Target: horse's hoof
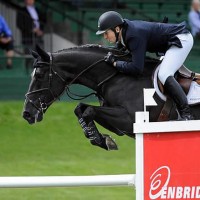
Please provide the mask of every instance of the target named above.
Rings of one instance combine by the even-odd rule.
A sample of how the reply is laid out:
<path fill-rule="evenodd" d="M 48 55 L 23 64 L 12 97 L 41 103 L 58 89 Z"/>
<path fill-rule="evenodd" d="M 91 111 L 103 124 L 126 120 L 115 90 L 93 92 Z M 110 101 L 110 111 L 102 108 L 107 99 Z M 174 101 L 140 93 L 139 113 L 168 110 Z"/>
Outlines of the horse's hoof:
<path fill-rule="evenodd" d="M 117 143 L 116 145 L 115 141 L 111 138 L 112 137 L 106 134 L 101 134 L 103 135 L 99 134 L 101 135 L 101 140 L 100 142 L 94 139 L 90 140 L 91 144 L 97 146 L 98 146 L 106 150 L 118 150 Z"/>
<path fill-rule="evenodd" d="M 114 140 L 113 138 L 112 140 L 112 137 L 106 134 L 102 134 L 103 136 L 104 139 L 105 137 L 105 142 L 108 149 L 106 150 L 118 150 L 118 147 Z"/>

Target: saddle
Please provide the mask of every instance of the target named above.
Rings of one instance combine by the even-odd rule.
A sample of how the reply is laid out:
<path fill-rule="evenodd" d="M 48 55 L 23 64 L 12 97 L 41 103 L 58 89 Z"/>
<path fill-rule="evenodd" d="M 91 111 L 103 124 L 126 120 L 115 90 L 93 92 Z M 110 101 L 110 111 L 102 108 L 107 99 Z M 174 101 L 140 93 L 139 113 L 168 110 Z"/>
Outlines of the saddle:
<path fill-rule="evenodd" d="M 195 105 L 200 104 L 200 74 L 193 72 L 188 69 L 183 65 L 176 73 L 175 76 L 175 78 L 179 84 L 180 84 L 184 91 L 187 96 L 188 103 L 190 106 L 194 106 Z M 165 103 L 161 111 L 158 121 L 168 121 L 169 119 L 169 115 L 171 111 L 173 104 L 172 100 L 166 96 L 168 95 L 166 94 L 165 93 L 164 87 L 162 84 L 159 80 L 158 78 L 159 66 L 158 66 L 153 74 L 153 84 L 157 94 Z"/>

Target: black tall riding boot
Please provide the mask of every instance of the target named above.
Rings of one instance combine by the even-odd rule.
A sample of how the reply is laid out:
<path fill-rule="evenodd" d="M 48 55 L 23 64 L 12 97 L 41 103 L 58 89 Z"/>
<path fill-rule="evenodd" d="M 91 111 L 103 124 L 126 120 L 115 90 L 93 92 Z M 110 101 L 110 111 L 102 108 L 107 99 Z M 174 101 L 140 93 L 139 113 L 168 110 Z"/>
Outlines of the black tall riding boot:
<path fill-rule="evenodd" d="M 180 120 L 193 120 L 194 118 L 192 114 L 191 113 L 190 107 L 189 107 L 186 95 L 183 90 L 179 84 L 175 79 L 173 76 L 169 76 L 166 81 L 164 87 L 168 95 L 172 98 L 176 105 L 176 106 L 181 118 Z"/>

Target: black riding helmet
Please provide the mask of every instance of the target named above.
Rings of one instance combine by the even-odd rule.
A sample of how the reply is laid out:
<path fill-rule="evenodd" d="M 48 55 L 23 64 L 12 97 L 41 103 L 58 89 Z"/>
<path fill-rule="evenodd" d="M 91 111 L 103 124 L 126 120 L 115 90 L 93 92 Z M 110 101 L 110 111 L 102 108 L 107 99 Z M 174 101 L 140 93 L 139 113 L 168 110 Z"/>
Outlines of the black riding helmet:
<path fill-rule="evenodd" d="M 104 13 L 99 17 L 98 24 L 98 32 L 97 30 L 96 35 L 99 35 L 104 33 L 109 29 L 113 30 L 115 33 L 116 35 L 116 31 L 114 29 L 115 27 L 123 24 L 124 22 L 124 20 L 120 14 L 114 11 L 109 11 Z"/>

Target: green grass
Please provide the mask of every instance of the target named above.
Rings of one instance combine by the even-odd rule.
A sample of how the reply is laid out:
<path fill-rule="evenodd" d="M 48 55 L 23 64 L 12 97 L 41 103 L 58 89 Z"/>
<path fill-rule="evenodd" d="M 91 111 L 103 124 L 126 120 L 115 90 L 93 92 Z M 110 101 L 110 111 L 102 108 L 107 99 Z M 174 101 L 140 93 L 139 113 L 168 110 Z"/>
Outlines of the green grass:
<path fill-rule="evenodd" d="M 94 146 L 90 145 L 89 141 L 85 138 L 74 114 L 73 111 L 77 103 L 62 102 L 54 103 L 45 115 L 43 121 L 34 125 L 29 125 L 21 116 L 23 106 L 23 102 L 20 101 L 16 102 L 0 102 L 0 176 L 27 176 L 84 175 L 112 174 L 131 173 L 135 173 L 135 141 L 125 136 L 121 137 L 111 134 L 116 140 L 119 147 L 119 151 L 106 151 Z M 0 189 L 0 199 L 5 200 L 87 200 L 127 200 L 135 198 L 135 190 L 131 187 L 83 187 L 81 188 L 67 188 L 11 189 Z M 108 133 L 108 131 L 99 126 L 102 133 Z"/>

